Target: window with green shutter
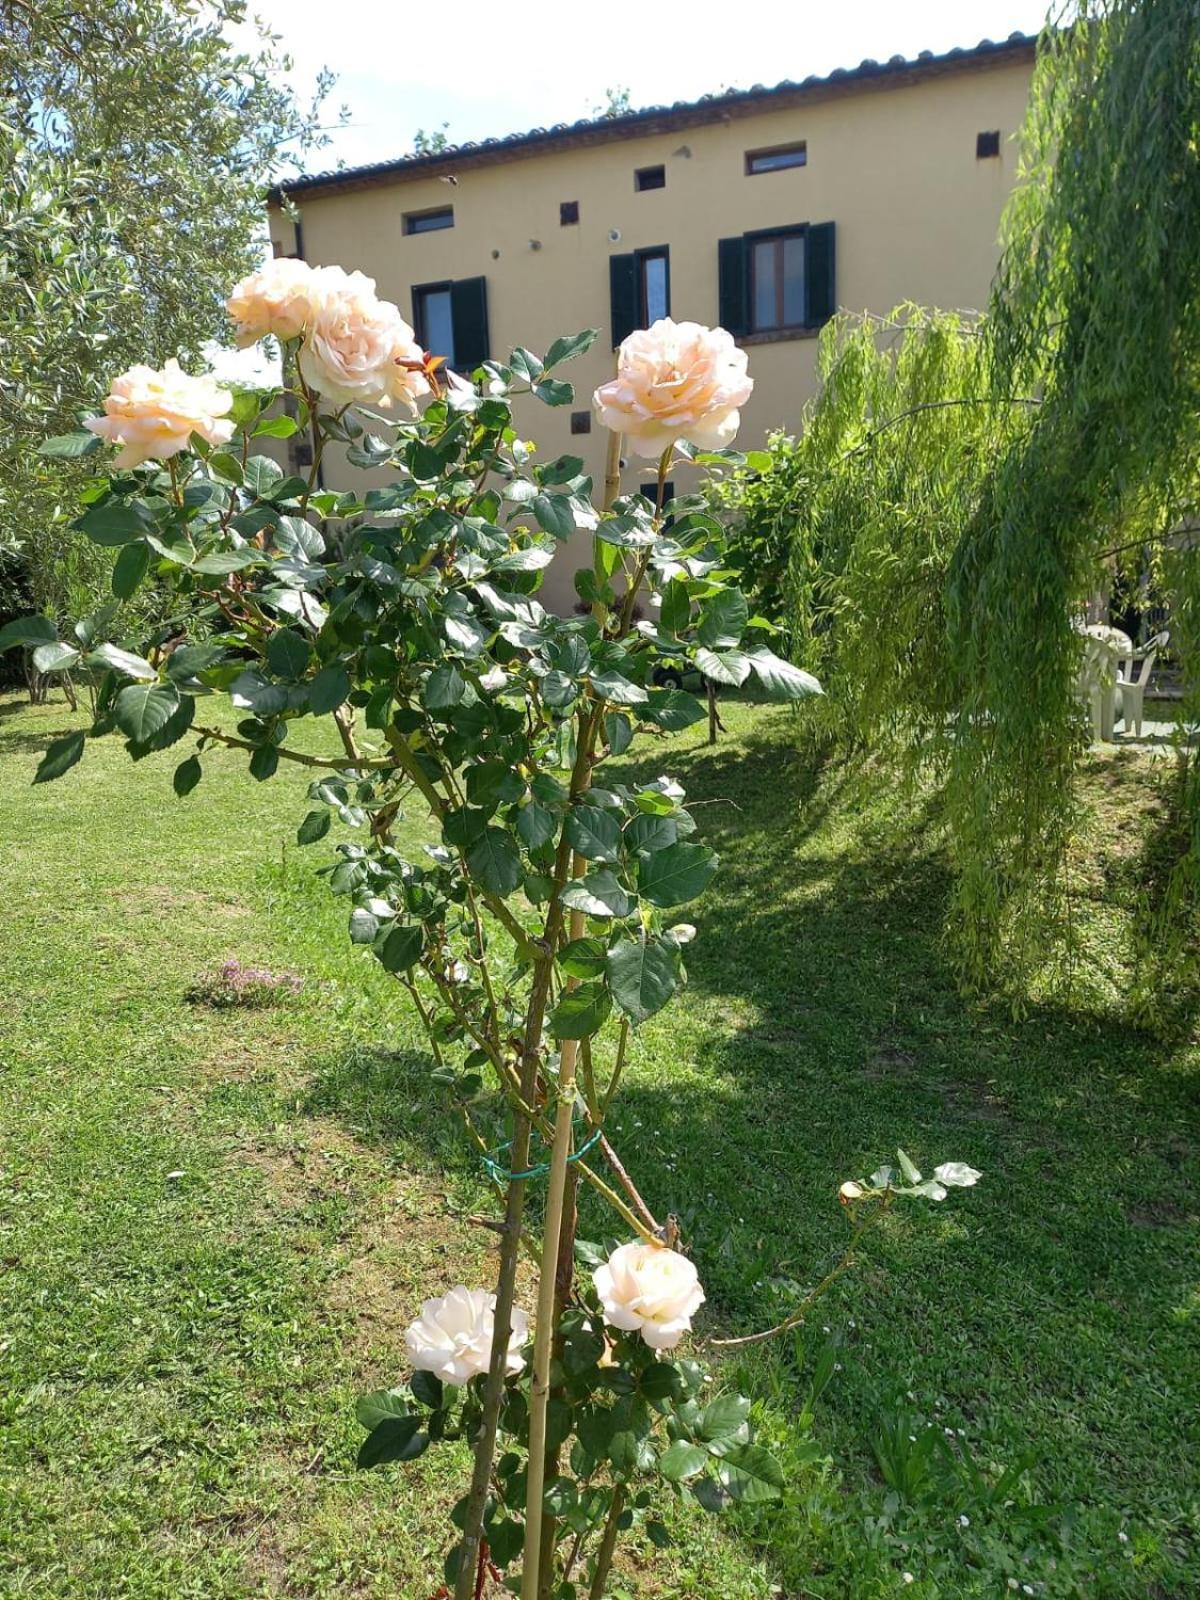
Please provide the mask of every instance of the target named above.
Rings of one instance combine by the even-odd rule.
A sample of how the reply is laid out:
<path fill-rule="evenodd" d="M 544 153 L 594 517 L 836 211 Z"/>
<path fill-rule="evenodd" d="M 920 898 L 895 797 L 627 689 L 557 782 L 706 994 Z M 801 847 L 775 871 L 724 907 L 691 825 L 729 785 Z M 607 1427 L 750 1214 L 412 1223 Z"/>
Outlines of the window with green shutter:
<path fill-rule="evenodd" d="M 719 241 L 719 321 L 729 332 L 740 337 L 761 333 L 805 332 L 820 327 L 836 311 L 834 224 L 830 222 L 763 230 Z"/>
<path fill-rule="evenodd" d="M 612 343 L 615 349 L 634 329 L 646 327 L 671 314 L 670 291 L 669 250 L 666 245 L 610 256 L 610 300 Z"/>
<path fill-rule="evenodd" d="M 418 343 L 431 354 L 442 357 L 448 365 L 463 371 L 471 371 L 489 357 L 489 339 L 486 284 L 484 276 L 415 286 L 412 291 L 414 329 Z"/>

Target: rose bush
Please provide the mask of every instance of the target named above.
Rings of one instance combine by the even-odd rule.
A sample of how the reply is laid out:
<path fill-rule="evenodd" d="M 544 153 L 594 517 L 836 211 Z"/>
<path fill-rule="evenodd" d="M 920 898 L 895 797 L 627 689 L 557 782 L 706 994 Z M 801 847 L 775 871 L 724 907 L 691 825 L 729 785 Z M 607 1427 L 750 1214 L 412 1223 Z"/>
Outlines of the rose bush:
<path fill-rule="evenodd" d="M 721 561 L 721 529 L 694 494 L 666 498 L 667 476 L 685 464 L 716 469 L 742 458 L 705 448 L 730 439 L 750 387 L 745 358 L 723 331 L 664 322 L 625 341 L 614 381 L 595 396 L 600 415 L 657 458 L 657 501 L 612 490 L 599 512 L 578 458 L 539 462 L 515 425 L 517 404 L 570 405 L 572 385 L 551 374 L 593 342 L 588 332 L 444 379 L 399 314 L 362 275 L 274 262 L 230 296 L 240 337 L 283 340 L 286 391 L 224 393 L 210 380 L 138 369 L 119 380 L 93 432 L 120 447 L 115 464 L 89 485 L 78 527 L 117 554 L 113 605 L 59 640 L 45 617 L 0 631 L 0 648 L 33 642 L 38 670 L 75 674 L 92 696 L 93 724 L 51 742 L 35 781 L 61 778 L 99 737 L 120 735 L 136 760 L 191 741 L 173 779 L 181 798 L 195 792 L 215 746 L 242 752 L 258 782 L 290 768 L 312 779 L 298 842 L 318 845 L 336 816 L 349 832 L 320 870 L 346 906 L 348 935 L 390 973 L 426 1028 L 433 1071 L 497 1194 L 495 1291 L 459 1287 L 426 1302 L 405 1336 L 413 1376 L 360 1402 L 363 1467 L 411 1459 L 442 1440 L 467 1440 L 474 1461 L 444 1573 L 458 1600 L 479 1600 L 492 1573 L 530 1600 L 606 1594 L 617 1536 L 666 1494 L 710 1508 L 770 1502 L 783 1488 L 780 1463 L 752 1438 L 745 1397 L 706 1394 L 703 1365 L 674 1356 L 705 1296 L 671 1220 L 659 1225 L 608 1138 L 608 1116 L 641 1027 L 686 984 L 684 952 L 696 929 L 678 918 L 718 868 L 675 781 L 599 770 L 642 733 L 661 739 L 705 716 L 691 694 L 655 683 L 662 666 L 689 667 L 793 701 L 819 690 L 813 679 L 776 655 Z M 783 1325 L 798 1321 L 896 1199 L 975 1182 L 974 1169 L 948 1162 L 927 1185 L 902 1154 L 899 1185 L 889 1168 L 841 1191 L 855 1225 L 847 1255 Z M 575 576 L 585 615 L 554 616 L 537 599 L 544 573 L 577 528 L 592 533 L 592 562 Z M 322 454 L 334 443 L 354 466 L 389 469 L 390 482 L 360 494 L 319 489 Z M 286 473 L 254 445 L 300 428 L 312 430 L 313 462 L 304 478 Z M 146 584 L 160 590 L 162 625 L 137 638 L 122 633 L 120 604 Z M 406 854 L 394 824 L 413 805 L 430 821 L 432 841 Z M 536 1260 L 536 1316 L 515 1305 L 521 1250 Z M 627 1242 L 609 1249 L 576 1235 L 615 1212 Z M 101 448 L 86 432 L 46 448 L 81 456 Z M 327 734 L 297 748 L 291 733 L 316 718 Z M 392 400 L 410 411 L 395 423 L 373 410 Z M 618 480 L 619 437 L 612 438 L 609 481 Z M 536 1229 L 525 1196 L 541 1187 Z"/>

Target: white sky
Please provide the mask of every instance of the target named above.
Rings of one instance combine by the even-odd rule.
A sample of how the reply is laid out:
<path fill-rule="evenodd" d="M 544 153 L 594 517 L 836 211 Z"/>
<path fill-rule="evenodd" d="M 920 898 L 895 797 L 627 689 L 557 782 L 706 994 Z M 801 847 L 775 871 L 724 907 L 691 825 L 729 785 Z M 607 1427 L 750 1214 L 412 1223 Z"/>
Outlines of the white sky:
<path fill-rule="evenodd" d="M 743 88 L 857 65 L 862 59 L 973 45 L 986 36 L 998 41 L 1014 31 L 1036 32 L 1045 18 L 1048 0 L 774 0 L 650 0 L 583 6 L 572 0 L 523 0 L 507 5 L 466 0 L 417 5 L 381 0 L 250 0 L 249 9 L 261 17 L 295 59 L 294 84 L 306 96 L 322 66 L 339 76 L 329 105 L 347 104 L 351 120 L 328 148 L 309 158 L 310 170 L 392 159 L 410 151 L 415 130 L 448 124 L 452 142 L 495 136 L 595 114 L 609 86 L 628 86 L 635 107 L 689 99 L 729 86 Z"/>

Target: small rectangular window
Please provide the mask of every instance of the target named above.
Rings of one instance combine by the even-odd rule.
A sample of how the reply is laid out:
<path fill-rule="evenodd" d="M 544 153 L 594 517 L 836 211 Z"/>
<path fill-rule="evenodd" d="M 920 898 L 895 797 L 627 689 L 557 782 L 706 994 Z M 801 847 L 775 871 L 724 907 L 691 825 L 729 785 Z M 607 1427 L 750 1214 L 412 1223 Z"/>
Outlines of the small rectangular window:
<path fill-rule="evenodd" d="M 747 152 L 745 158 L 745 170 L 747 175 L 754 175 L 807 165 L 806 142 L 800 141 L 795 143 Z"/>
<path fill-rule="evenodd" d="M 579 223 L 580 215 L 580 208 L 579 201 L 565 201 L 560 203 L 560 225 L 565 226 Z"/>
<path fill-rule="evenodd" d="M 750 332 L 764 332 L 803 327 L 805 323 L 805 267 L 806 243 L 803 230 L 752 239 L 750 251 Z"/>
<path fill-rule="evenodd" d="M 591 413 L 587 410 L 577 410 L 570 413 L 570 434 L 575 435 L 585 435 L 591 433 Z"/>
<path fill-rule="evenodd" d="M 976 158 L 981 159 L 995 158 L 1000 156 L 1000 130 L 990 130 L 977 133 Z"/>
<path fill-rule="evenodd" d="M 669 270 L 669 259 L 667 247 L 637 252 L 638 270 L 639 326 L 646 327 L 670 315 Z"/>
<path fill-rule="evenodd" d="M 414 290 L 415 333 L 418 343 L 432 354 L 443 357 L 448 365 L 454 366 L 455 360 L 452 293 L 450 283 L 422 286 Z"/>
<path fill-rule="evenodd" d="M 411 235 L 447 229 L 454 227 L 454 216 L 453 207 L 443 207 L 420 212 L 406 213 L 403 218 L 404 234 Z"/>
<path fill-rule="evenodd" d="M 665 188 L 665 166 L 659 165 L 635 170 L 635 191 L 640 192 Z"/>

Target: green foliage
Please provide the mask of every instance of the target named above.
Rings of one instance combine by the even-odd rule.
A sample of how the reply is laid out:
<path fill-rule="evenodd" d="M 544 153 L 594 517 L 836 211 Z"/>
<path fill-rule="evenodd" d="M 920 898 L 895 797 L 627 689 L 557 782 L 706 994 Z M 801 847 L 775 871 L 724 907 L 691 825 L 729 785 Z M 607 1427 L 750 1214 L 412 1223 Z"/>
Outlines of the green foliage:
<path fill-rule="evenodd" d="M 1072 10 L 1081 20 L 1043 37 L 1023 145 L 1023 170 L 1006 218 L 1005 249 L 986 319 L 901 307 L 883 319 L 838 319 L 823 336 L 821 390 L 798 441 L 776 436 L 767 471 L 751 462 L 714 496 L 733 533 L 735 562 L 756 605 L 787 626 L 793 656 L 821 676 L 826 729 L 891 772 L 930 772 L 943 786 L 958 876 L 951 919 L 963 979 L 972 989 L 1006 989 L 1018 1003 L 1076 953 L 1069 850 L 1083 822 L 1077 774 L 1088 731 L 1076 690 L 1083 652 L 1076 626 L 1093 597 L 1121 591 L 1172 607 L 1172 648 L 1191 692 L 1184 725 L 1200 724 L 1200 658 L 1193 620 L 1200 562 L 1192 521 L 1200 480 L 1200 201 L 1194 149 L 1200 118 L 1200 16 L 1188 0 L 1099 0 Z M 1134 1008 L 1143 1019 L 1181 1026 L 1200 1003 L 1200 788 L 1185 747 L 1172 812 L 1138 890 L 1146 916 L 1135 942 Z M 735 682 L 741 662 L 705 660 Z"/>
<path fill-rule="evenodd" d="M 218 0 L 200 12 L 182 0 L 81 0 L 64 9 L 17 2 L 5 8 L 0 40 L 0 306 L 0 541 L 21 548 L 36 606 L 63 618 L 94 608 L 109 587 L 113 557 L 67 525 L 82 482 L 86 437 L 72 431 L 83 412 L 99 410 L 108 377 L 136 361 L 196 360 L 204 342 L 225 336 L 224 295 L 260 252 L 262 191 L 281 165 L 319 142 L 315 112 L 296 107 L 280 73 L 282 61 L 270 36 L 253 31 L 245 48 L 230 43 L 229 28 L 246 22 L 238 0 Z"/>

